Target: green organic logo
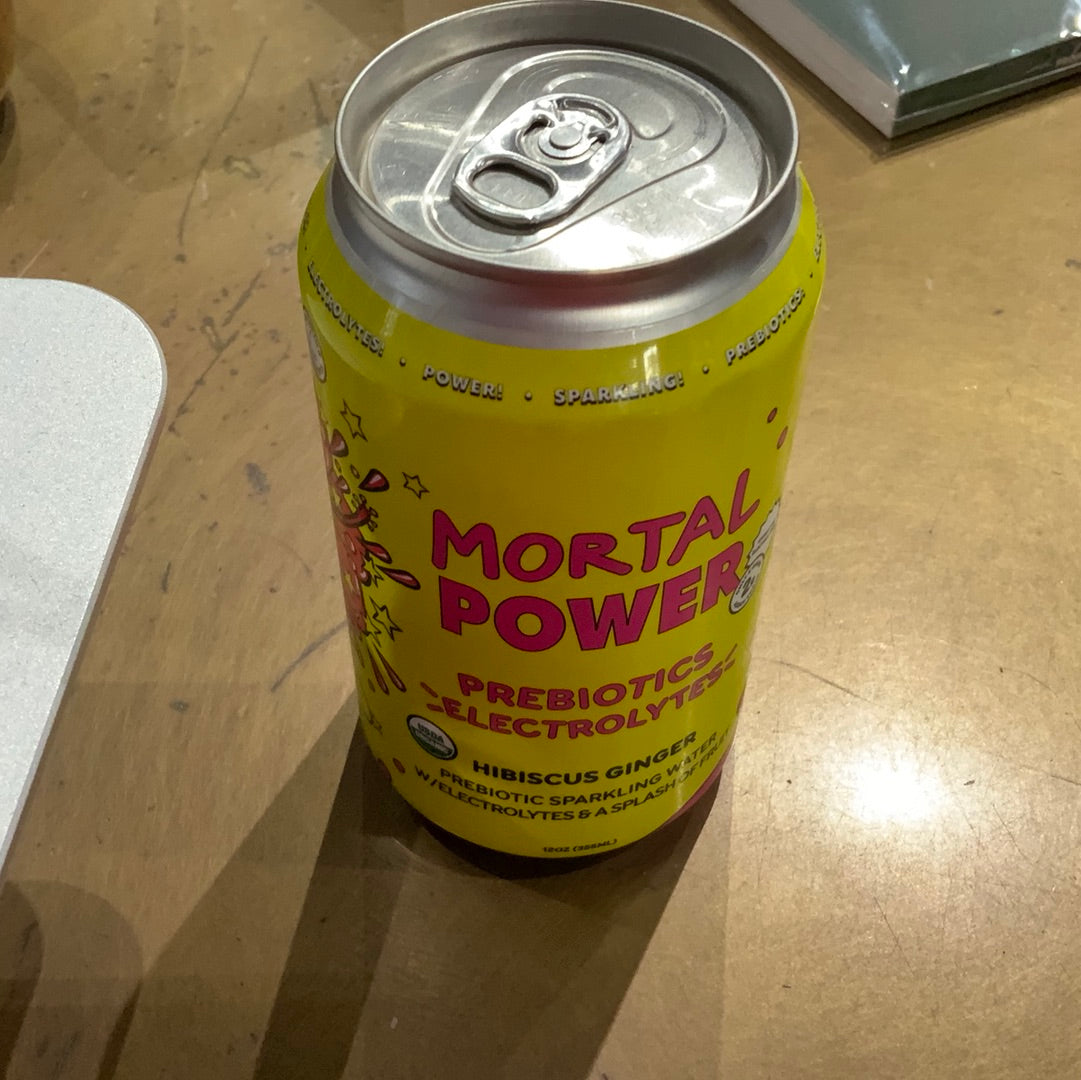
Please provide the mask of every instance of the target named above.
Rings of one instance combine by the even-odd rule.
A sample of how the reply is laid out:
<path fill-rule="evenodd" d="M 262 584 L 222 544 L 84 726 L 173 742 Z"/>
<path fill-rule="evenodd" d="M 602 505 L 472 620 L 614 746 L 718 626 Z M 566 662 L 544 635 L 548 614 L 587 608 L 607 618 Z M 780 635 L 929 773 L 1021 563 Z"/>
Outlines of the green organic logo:
<path fill-rule="evenodd" d="M 407 717 L 407 725 L 412 736 L 419 746 L 430 755 L 440 760 L 451 760 L 457 756 L 457 748 L 453 740 L 437 725 L 425 717 L 413 714 Z"/>

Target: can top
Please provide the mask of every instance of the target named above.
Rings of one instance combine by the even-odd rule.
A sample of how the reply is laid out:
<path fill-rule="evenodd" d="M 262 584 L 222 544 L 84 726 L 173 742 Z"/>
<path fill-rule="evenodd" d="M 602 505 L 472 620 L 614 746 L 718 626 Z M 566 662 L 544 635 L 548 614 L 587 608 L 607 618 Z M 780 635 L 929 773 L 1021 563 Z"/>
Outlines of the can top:
<path fill-rule="evenodd" d="M 764 240 L 787 230 L 796 198 L 796 123 L 790 100 L 772 74 L 744 48 L 695 22 L 650 8 L 604 0 L 528 0 L 464 12 L 405 37 L 373 61 L 353 83 L 340 109 L 336 134 L 339 187 L 350 205 L 341 215 L 378 247 L 404 251 L 447 268 L 487 278 L 552 277 L 624 278 L 695 260 L 714 261 L 738 234 L 743 249 L 753 236 L 760 257 Z"/>

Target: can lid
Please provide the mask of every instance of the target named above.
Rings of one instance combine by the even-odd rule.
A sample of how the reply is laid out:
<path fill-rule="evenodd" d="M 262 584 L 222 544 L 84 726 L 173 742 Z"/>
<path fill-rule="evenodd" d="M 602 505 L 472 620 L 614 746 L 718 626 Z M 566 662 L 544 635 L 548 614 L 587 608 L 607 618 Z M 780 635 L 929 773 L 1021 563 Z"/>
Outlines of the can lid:
<path fill-rule="evenodd" d="M 383 228 L 436 261 L 534 273 L 617 272 L 655 266 L 712 246 L 758 217 L 793 173 L 797 140 L 794 115 L 783 89 L 761 64 L 734 42 L 699 25 L 651 8 L 594 0 L 544 0 L 476 9 L 429 26 L 394 45 L 359 76 L 343 102 L 337 131 L 339 163 L 356 195 Z"/>

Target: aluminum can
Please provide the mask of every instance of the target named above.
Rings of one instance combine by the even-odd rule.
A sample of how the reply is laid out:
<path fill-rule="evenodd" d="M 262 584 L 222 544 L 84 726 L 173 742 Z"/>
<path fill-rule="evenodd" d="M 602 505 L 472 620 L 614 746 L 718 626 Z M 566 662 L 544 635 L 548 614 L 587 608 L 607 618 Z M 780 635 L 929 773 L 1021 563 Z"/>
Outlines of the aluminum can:
<path fill-rule="evenodd" d="M 823 280 L 823 245 L 814 205 L 798 165 L 793 106 L 775 77 L 743 47 L 700 24 L 655 9 L 603 0 L 545 0 L 475 9 L 437 22 L 397 42 L 364 69 L 346 94 L 336 124 L 336 156 L 312 196 L 299 234 L 298 263 L 364 733 L 404 799 L 439 827 L 486 847 L 525 856 L 572 857 L 624 846 L 668 822 L 711 784 L 729 750 L 748 672 L 751 637 L 792 444 L 804 344 Z"/>

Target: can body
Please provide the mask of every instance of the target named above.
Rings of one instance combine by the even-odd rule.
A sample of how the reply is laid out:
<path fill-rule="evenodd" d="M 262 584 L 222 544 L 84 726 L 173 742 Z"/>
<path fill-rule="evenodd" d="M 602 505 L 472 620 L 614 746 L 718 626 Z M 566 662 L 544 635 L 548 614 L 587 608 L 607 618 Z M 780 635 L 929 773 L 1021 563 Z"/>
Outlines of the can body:
<path fill-rule="evenodd" d="M 822 243 L 811 195 L 800 177 L 790 223 L 765 275 L 719 311 L 669 333 L 633 333 L 599 347 L 513 343 L 497 330 L 485 336 L 461 333 L 452 316 L 419 317 L 364 274 L 364 261 L 344 240 L 333 193 L 339 161 L 315 190 L 301 230 L 298 261 L 364 733 L 403 797 L 434 823 L 475 843 L 520 855 L 563 858 L 619 847 L 646 835 L 675 815 L 717 775 L 731 742 L 748 671 L 750 643 L 795 423 L 803 348 L 822 280 Z"/>

